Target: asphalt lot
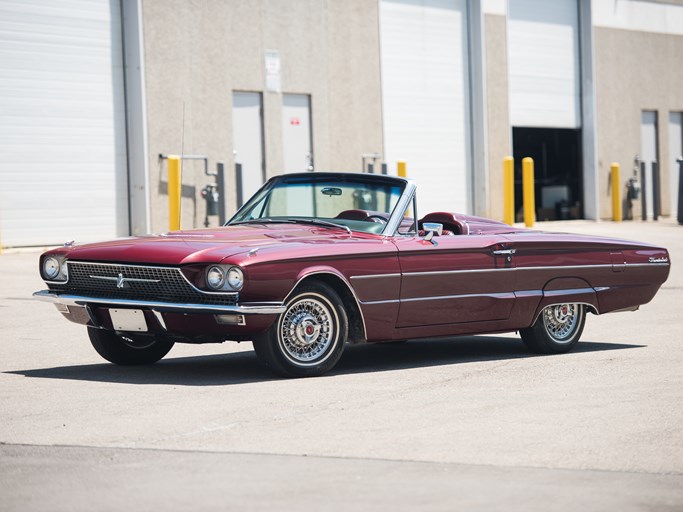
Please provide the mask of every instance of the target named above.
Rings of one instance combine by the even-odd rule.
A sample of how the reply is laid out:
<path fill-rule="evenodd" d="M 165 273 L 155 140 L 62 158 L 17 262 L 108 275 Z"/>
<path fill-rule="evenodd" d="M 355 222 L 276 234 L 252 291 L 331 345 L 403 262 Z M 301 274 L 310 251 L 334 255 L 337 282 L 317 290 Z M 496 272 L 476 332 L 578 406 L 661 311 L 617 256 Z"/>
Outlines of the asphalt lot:
<path fill-rule="evenodd" d="M 93 350 L 82 327 L 64 321 L 52 306 L 31 300 L 31 292 L 45 287 L 37 274 L 37 251 L 10 251 L 0 255 L 0 510 L 188 510 L 287 510 L 304 507 L 326 510 L 490 509 L 527 510 L 683 510 L 683 286 L 683 227 L 668 220 L 658 222 L 591 223 L 582 221 L 538 224 L 543 229 L 615 236 L 660 244 L 670 249 L 672 275 L 654 300 L 637 312 L 590 317 L 577 351 L 561 356 L 530 356 L 515 334 L 351 347 L 331 374 L 317 379 L 277 380 L 257 362 L 249 343 L 197 346 L 177 345 L 162 362 L 147 368 L 127 368 L 106 364 Z"/>

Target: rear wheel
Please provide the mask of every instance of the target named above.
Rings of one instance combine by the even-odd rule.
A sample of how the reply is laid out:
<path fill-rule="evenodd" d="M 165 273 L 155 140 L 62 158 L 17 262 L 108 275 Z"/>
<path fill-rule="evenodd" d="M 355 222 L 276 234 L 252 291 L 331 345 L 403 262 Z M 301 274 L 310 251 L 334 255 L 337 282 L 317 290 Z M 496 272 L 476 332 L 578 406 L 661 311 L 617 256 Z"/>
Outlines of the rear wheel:
<path fill-rule="evenodd" d="M 97 352 L 106 360 L 119 365 L 142 365 L 155 363 L 161 359 L 170 351 L 175 343 L 161 336 L 133 334 L 127 335 L 120 335 L 113 331 L 88 327 L 88 333 L 91 343 Z"/>
<path fill-rule="evenodd" d="M 533 352 L 549 354 L 569 352 L 578 342 L 585 324 L 585 308 L 582 304 L 570 303 L 548 306 L 542 310 L 534 325 L 529 328 L 520 330 L 520 334 L 525 345 Z"/>
<path fill-rule="evenodd" d="M 271 327 L 253 340 L 254 349 L 259 359 L 278 375 L 286 377 L 302 377 L 322 375 L 333 368 L 341 357 L 348 334 L 348 320 L 341 299 L 334 289 L 324 283 L 316 282 L 301 286 L 287 302 L 285 311 Z"/>

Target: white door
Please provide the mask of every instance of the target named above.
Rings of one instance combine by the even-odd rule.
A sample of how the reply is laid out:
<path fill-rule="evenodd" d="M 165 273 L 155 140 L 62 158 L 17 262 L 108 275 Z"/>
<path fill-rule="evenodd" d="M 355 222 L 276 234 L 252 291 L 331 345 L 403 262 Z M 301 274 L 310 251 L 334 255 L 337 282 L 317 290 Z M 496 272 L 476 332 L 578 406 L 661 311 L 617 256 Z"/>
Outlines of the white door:
<path fill-rule="evenodd" d="M 263 153 L 263 132 L 262 99 L 261 93 L 255 92 L 233 92 L 233 141 L 234 161 L 242 165 L 242 201 L 246 202 L 264 183 L 265 171 Z"/>
<path fill-rule="evenodd" d="M 283 172 L 287 173 L 313 171 L 313 163 L 311 129 L 311 99 L 309 94 L 283 94 L 283 130 L 284 164 Z"/>
<path fill-rule="evenodd" d="M 510 123 L 516 127 L 577 128 L 581 127 L 580 102 L 578 7 L 577 0 L 509 0 L 508 34 Z"/>
<path fill-rule="evenodd" d="M 683 156 L 683 113 L 679 112 L 671 112 L 669 115 L 669 154 L 670 178 L 671 216 L 676 219 L 678 210 L 678 196 L 680 172 L 679 168 L 679 164 L 677 160 Z"/>
<path fill-rule="evenodd" d="M 652 163 L 657 161 L 657 113 L 654 111 L 643 111 L 641 117 L 641 158 L 645 165 L 645 176 L 642 177 L 645 183 L 645 194 L 647 218 L 652 220 L 654 211 L 653 206 L 653 196 Z"/>
<path fill-rule="evenodd" d="M 380 6 L 381 63 L 385 160 L 394 173 L 399 160 L 406 160 L 408 176 L 419 181 L 420 215 L 433 211 L 471 211 L 471 179 L 469 63 L 468 53 L 467 2 L 463 0 L 420 0 L 410 1 L 382 0 Z"/>
<path fill-rule="evenodd" d="M 0 154 L 0 233 L 2 246 L 53 245 L 73 238 L 80 242 L 111 238 L 129 234 L 126 139 L 122 46 L 121 7 L 117 0 L 93 0 L 85 2 L 56 2 L 52 0 L 12 1 L 0 0 Z"/>

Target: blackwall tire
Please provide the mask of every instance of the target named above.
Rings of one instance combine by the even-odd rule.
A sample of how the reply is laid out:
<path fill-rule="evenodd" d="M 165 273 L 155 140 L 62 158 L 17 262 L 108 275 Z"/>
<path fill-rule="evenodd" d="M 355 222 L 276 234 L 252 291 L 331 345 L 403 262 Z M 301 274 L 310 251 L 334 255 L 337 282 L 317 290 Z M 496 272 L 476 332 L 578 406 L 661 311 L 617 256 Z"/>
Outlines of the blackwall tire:
<path fill-rule="evenodd" d="M 254 349 L 258 358 L 277 374 L 284 377 L 308 377 L 321 375 L 331 370 L 337 363 L 342 355 L 348 334 L 348 319 L 341 299 L 333 288 L 321 282 L 312 282 L 299 287 L 287 302 L 285 312 L 280 315 L 270 328 L 253 340 Z"/>
<path fill-rule="evenodd" d="M 100 356 L 108 361 L 118 365 L 143 365 L 152 364 L 163 358 L 173 347 L 174 343 L 163 337 L 150 335 L 138 335 L 132 334 L 128 337 L 119 335 L 112 331 L 88 327 L 88 333 L 91 343 Z"/>
<path fill-rule="evenodd" d="M 536 353 L 555 354 L 569 352 L 578 342 L 585 325 L 586 309 L 582 304 L 568 303 L 548 306 L 542 310 L 533 326 L 529 328 L 520 330 L 521 338 L 528 349 Z"/>

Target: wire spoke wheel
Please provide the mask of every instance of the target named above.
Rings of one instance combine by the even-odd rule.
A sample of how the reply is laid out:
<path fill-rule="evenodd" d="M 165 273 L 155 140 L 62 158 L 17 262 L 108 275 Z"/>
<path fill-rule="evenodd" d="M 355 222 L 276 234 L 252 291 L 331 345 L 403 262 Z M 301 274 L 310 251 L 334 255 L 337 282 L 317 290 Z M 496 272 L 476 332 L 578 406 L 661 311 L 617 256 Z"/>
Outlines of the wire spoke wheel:
<path fill-rule="evenodd" d="M 283 347 L 287 354 L 295 361 L 305 364 L 316 360 L 324 354 L 331 344 L 336 334 L 332 313 L 326 303 L 319 299 L 311 297 L 300 300 L 292 304 L 283 316 L 279 329 Z"/>
<path fill-rule="evenodd" d="M 547 332 L 557 343 L 565 343 L 569 341 L 577 326 L 579 321 L 579 311 L 580 305 L 576 304 L 562 304 L 545 308 L 542 313 L 543 322 Z"/>
<path fill-rule="evenodd" d="M 545 354 L 562 353 L 567 352 L 573 348 L 579 340 L 585 324 L 586 309 L 584 305 L 576 303 L 561 303 L 547 306 L 543 309 L 533 325 L 520 331 L 523 342 L 531 351 Z"/>
<path fill-rule="evenodd" d="M 300 286 L 287 302 L 285 311 L 271 327 L 253 340 L 254 349 L 259 359 L 278 375 L 289 377 L 301 377 L 322 375 L 334 367 L 342 355 L 348 332 L 348 317 L 338 293 L 329 285 L 319 282 L 312 282 Z"/>

